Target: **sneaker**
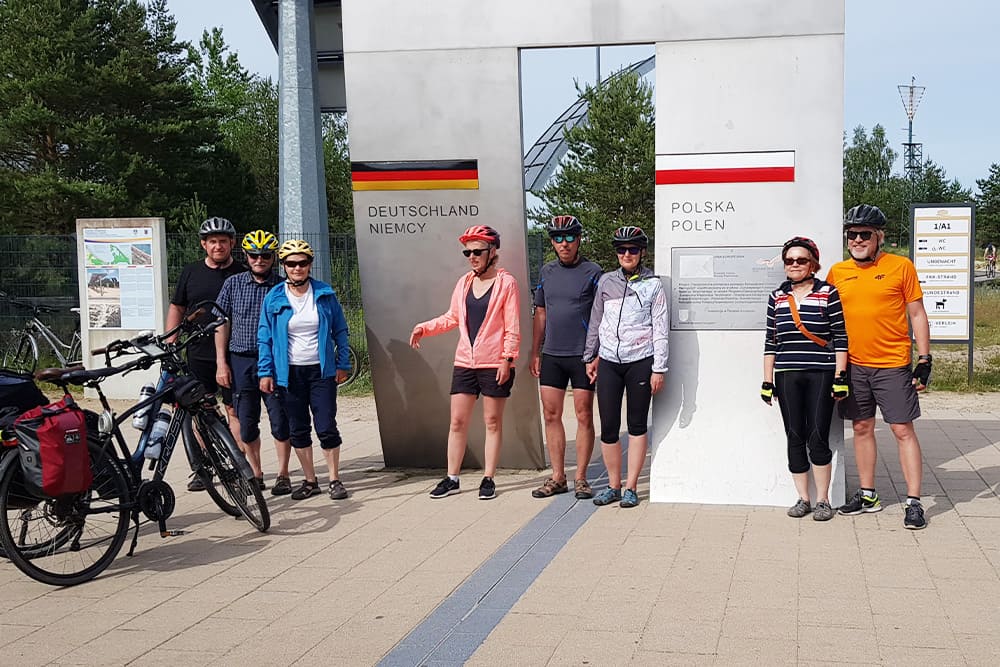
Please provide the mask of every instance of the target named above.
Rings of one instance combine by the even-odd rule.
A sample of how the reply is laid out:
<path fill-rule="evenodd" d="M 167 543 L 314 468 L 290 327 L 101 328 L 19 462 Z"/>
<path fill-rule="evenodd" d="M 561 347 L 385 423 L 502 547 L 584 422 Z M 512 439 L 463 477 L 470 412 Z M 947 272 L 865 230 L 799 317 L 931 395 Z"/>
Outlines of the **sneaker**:
<path fill-rule="evenodd" d="M 635 507 L 639 504 L 639 500 L 636 491 L 629 489 L 625 489 L 621 496 L 620 507 L 625 508 L 630 508 Z"/>
<path fill-rule="evenodd" d="M 290 477 L 278 475 L 276 479 L 275 483 L 271 490 L 271 495 L 278 496 L 291 494 L 293 490 L 291 486 Z"/>
<path fill-rule="evenodd" d="M 348 496 L 345 486 L 338 480 L 332 480 L 329 485 L 329 497 L 333 500 L 339 500 L 346 499 Z"/>
<path fill-rule="evenodd" d="M 789 517 L 796 518 L 801 518 L 810 513 L 812 509 L 808 501 L 801 498 L 799 498 L 795 504 L 790 508 L 786 512 Z"/>
<path fill-rule="evenodd" d="M 301 500 L 320 493 L 321 492 L 319 487 L 318 480 L 310 481 L 304 479 L 299 488 L 294 491 L 291 495 L 292 500 Z"/>
<path fill-rule="evenodd" d="M 575 480 L 575 492 L 574 494 L 576 499 L 589 499 L 593 497 L 593 491 L 591 486 L 586 479 Z"/>
<path fill-rule="evenodd" d="M 859 489 L 847 503 L 839 508 L 839 513 L 843 515 L 855 515 L 863 513 L 872 513 L 881 511 L 882 507 L 877 492 L 870 496 L 863 495 L 862 491 Z"/>
<path fill-rule="evenodd" d="M 441 498 L 459 493 L 460 491 L 460 485 L 458 480 L 453 480 L 447 476 L 437 484 L 437 485 L 430 493 L 430 498 Z"/>
<path fill-rule="evenodd" d="M 813 509 L 813 521 L 827 521 L 832 519 L 835 515 L 835 511 L 829 503 L 825 501 L 818 501 Z"/>
<path fill-rule="evenodd" d="M 189 482 L 187 486 L 187 491 L 197 492 L 206 490 L 206 486 L 203 480 L 200 475 L 195 475 Z"/>
<path fill-rule="evenodd" d="M 602 506 L 621 501 L 622 497 L 621 493 L 621 489 L 616 489 L 608 487 L 593 498 L 593 502 L 595 505 Z"/>
<path fill-rule="evenodd" d="M 914 502 L 905 506 L 905 510 L 904 527 L 908 529 L 917 530 L 925 528 L 927 524 L 922 505 L 918 502 Z"/>
<path fill-rule="evenodd" d="M 542 486 L 532 491 L 532 497 L 537 498 L 547 498 L 557 494 L 562 494 L 568 492 L 568 486 L 566 480 L 559 482 L 556 481 L 552 478 L 548 478 L 543 484 Z"/>
<path fill-rule="evenodd" d="M 493 479 L 488 477 L 484 477 L 479 488 L 479 499 L 488 500 L 496 497 L 495 483 Z"/>

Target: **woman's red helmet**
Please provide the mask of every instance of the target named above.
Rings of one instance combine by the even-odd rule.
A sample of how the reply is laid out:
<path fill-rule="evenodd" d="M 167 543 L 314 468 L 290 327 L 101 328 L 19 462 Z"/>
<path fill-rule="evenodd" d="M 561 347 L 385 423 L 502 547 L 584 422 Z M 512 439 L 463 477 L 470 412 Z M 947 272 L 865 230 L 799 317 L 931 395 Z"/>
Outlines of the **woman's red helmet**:
<path fill-rule="evenodd" d="M 781 254 L 783 260 L 789 248 L 796 247 L 800 247 L 805 249 L 812 254 L 814 260 L 818 263 L 820 259 L 820 254 L 816 243 L 812 240 L 806 237 L 796 236 L 784 243 Z"/>
<path fill-rule="evenodd" d="M 473 241 L 482 241 L 492 245 L 498 249 L 500 246 L 500 236 L 498 232 L 490 226 L 484 225 L 469 226 L 459 238 L 459 243 L 464 244 Z"/>

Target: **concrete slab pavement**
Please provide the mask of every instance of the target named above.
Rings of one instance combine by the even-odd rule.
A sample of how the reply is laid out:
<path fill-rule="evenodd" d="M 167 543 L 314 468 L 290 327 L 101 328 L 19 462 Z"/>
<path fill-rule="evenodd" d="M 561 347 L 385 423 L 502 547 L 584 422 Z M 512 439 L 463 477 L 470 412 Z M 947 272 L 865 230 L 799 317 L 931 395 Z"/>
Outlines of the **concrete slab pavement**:
<path fill-rule="evenodd" d="M 134 559 L 121 555 L 97 581 L 69 589 L 55 589 L 30 581 L 6 561 L 0 563 L 0 663 L 24 665 L 159 664 L 192 661 L 205 664 L 307 664 L 318 660 L 368 664 L 485 664 L 821 664 L 998 664 L 1000 653 L 1000 414 L 991 410 L 961 413 L 946 406 L 926 410 L 917 427 L 924 447 L 925 501 L 931 525 L 923 532 L 903 530 L 901 500 L 905 494 L 891 433 L 880 424 L 879 491 L 887 508 L 879 514 L 837 518 L 826 524 L 786 518 L 783 508 L 648 504 L 644 479 L 638 509 L 598 508 L 567 495 L 538 501 L 528 493 L 546 477 L 544 472 L 502 472 L 495 501 L 479 501 L 471 491 L 439 501 L 426 497 L 441 472 L 383 470 L 371 399 L 342 398 L 343 479 L 352 495 L 348 500 L 269 498 L 274 527 L 263 535 L 219 512 L 206 495 L 183 492 L 185 466 L 175 461 L 169 480 L 178 492 L 178 508 L 169 525 L 190 532 L 164 541 L 145 526 Z M 265 469 L 274 472 L 274 454 L 265 447 Z M 465 487 L 474 489 L 479 476 L 464 473 Z"/>

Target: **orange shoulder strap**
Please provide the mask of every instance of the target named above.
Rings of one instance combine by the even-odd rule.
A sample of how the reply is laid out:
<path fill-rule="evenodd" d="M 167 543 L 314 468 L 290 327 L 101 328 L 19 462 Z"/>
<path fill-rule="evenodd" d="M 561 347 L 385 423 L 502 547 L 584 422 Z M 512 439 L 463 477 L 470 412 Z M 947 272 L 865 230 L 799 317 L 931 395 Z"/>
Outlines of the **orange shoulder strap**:
<path fill-rule="evenodd" d="M 793 294 L 788 294 L 787 302 L 795 325 L 802 334 L 813 342 L 820 346 L 825 348 L 828 346 L 828 342 L 807 330 L 802 323 L 798 312 L 796 302 Z"/>

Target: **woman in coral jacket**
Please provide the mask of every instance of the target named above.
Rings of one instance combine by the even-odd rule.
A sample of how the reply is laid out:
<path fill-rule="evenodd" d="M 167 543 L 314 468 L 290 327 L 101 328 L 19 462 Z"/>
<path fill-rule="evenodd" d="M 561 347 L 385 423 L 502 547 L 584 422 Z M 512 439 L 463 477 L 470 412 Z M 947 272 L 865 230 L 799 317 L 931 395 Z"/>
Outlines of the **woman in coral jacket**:
<path fill-rule="evenodd" d="M 452 294 L 449 310 L 440 316 L 416 325 L 411 333 L 410 345 L 418 349 L 421 337 L 442 334 L 458 327 L 460 335 L 455 357 L 451 391 L 451 415 L 447 451 L 447 475 L 430 493 L 431 498 L 442 498 L 459 493 L 459 473 L 466 449 L 469 420 L 477 398 L 482 393 L 484 403 L 485 441 L 485 472 L 479 490 L 479 499 L 493 499 L 496 494 L 493 477 L 497 468 L 502 440 L 503 411 L 514 381 L 514 363 L 517 358 L 520 340 L 519 325 L 519 294 L 515 277 L 497 265 L 500 236 L 491 226 L 477 225 L 468 228 L 459 238 L 465 256 L 469 259 L 471 270 L 460 278 Z"/>

